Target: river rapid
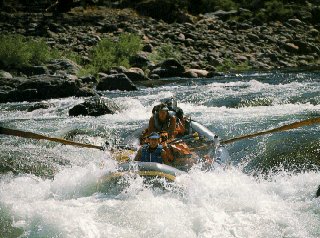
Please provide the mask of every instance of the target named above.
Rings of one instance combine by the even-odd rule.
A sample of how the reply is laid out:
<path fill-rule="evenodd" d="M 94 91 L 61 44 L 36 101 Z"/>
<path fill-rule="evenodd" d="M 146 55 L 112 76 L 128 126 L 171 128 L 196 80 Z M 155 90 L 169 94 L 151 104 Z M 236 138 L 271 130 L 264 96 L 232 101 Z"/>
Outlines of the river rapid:
<path fill-rule="evenodd" d="M 204 172 L 195 166 L 187 175 L 181 175 L 174 186 L 165 191 L 144 185 L 141 178 L 129 180 L 129 185 L 118 193 L 97 190 L 97 182 L 102 175 L 116 169 L 117 164 L 112 158 L 110 152 L 62 145 L 57 143 L 0 135 L 0 237 L 75 237 L 92 238 L 115 237 L 177 237 L 258 238 L 280 237 L 295 238 L 320 237 L 320 199 L 314 196 L 320 181 L 319 165 L 320 157 L 319 125 L 314 125 L 244 140 L 227 145 L 232 161 L 231 169 L 223 171 Z M 28 102 L 0 104 L 0 122 L 3 127 L 14 128 L 55 137 L 62 137 L 86 143 L 101 145 L 107 141 L 111 143 L 120 142 L 128 135 L 147 123 L 154 105 L 159 104 L 159 99 L 175 97 L 185 113 L 214 131 L 223 139 L 270 129 L 301 120 L 320 116 L 320 72 L 261 72 L 226 76 L 207 79 L 167 80 L 165 85 L 152 88 L 142 87 L 136 92 L 101 92 L 107 97 L 116 100 L 123 110 L 116 114 L 97 117 L 68 117 L 68 110 L 75 105 L 83 102 L 85 98 L 68 98 L 47 100 L 52 104 L 51 108 L 27 112 L 27 108 L 33 104 Z"/>

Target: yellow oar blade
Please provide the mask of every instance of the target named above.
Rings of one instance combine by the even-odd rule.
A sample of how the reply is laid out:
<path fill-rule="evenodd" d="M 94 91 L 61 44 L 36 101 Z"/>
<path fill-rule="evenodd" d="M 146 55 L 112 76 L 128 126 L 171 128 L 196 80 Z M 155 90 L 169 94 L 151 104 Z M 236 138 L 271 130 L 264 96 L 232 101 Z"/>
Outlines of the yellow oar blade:
<path fill-rule="evenodd" d="M 103 150 L 103 147 L 94 145 L 81 143 L 67 140 L 61 138 L 57 138 L 45 136 L 43 135 L 30 132 L 23 131 L 19 130 L 0 127 L 0 134 L 15 136 L 24 138 L 28 138 L 40 140 L 45 140 L 52 141 L 60 143 L 67 145 L 72 145 L 81 147 L 92 148 Z"/>
<path fill-rule="evenodd" d="M 276 128 L 269 130 L 259 132 L 251 134 L 244 135 L 230 139 L 222 141 L 221 140 L 221 144 L 227 144 L 244 139 L 251 138 L 262 135 L 269 134 L 276 132 L 285 131 L 297 128 L 304 126 L 307 126 L 315 124 L 320 123 L 320 117 L 316 118 L 314 118 L 301 121 L 289 124 Z"/>

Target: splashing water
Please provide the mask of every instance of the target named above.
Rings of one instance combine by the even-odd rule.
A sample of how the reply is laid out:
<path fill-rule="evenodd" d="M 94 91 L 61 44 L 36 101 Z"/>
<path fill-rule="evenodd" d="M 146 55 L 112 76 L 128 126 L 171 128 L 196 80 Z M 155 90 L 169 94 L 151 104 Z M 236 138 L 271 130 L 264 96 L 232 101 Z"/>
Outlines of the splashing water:
<path fill-rule="evenodd" d="M 320 175 L 316 168 L 304 167 L 304 162 L 319 160 L 319 125 L 239 142 L 228 146 L 234 164 L 229 170 L 205 172 L 195 167 L 189 173 L 178 177 L 174 187 L 169 186 L 167 191 L 147 186 L 140 177 L 127 179 L 128 186 L 118 193 L 98 190 L 99 178 L 106 173 L 116 170 L 117 164 L 108 152 L 58 145 L 54 143 L 10 137 L 0 136 L 1 175 L 0 180 L 0 237 L 178 237 L 270 237 L 311 238 L 320 237 L 320 200 L 314 196 L 320 181 Z M 160 98 L 175 96 L 185 113 L 207 126 L 223 138 L 229 138 L 275 127 L 320 115 L 319 90 L 320 82 L 318 73 L 273 73 L 232 76 L 215 80 L 211 79 L 179 82 L 157 88 L 146 88 L 136 92 L 105 92 L 109 97 L 124 105 L 124 110 L 120 113 L 93 118 L 86 117 L 68 118 L 68 109 L 84 100 L 75 98 L 49 100 L 53 107 L 29 112 L 24 111 L 31 103 L 18 103 L 0 104 L 0 121 L 5 127 L 17 128 L 57 137 L 76 135 L 73 139 L 94 144 L 101 144 L 108 140 L 122 139 L 147 122 L 153 106 L 158 103 Z M 260 173 L 262 167 L 269 173 Z M 290 169 L 293 164 L 300 170 Z M 277 166 L 276 170 L 271 171 L 272 166 Z M 261 103 L 265 98 L 267 103 Z M 279 160 L 282 164 L 274 163 Z"/>

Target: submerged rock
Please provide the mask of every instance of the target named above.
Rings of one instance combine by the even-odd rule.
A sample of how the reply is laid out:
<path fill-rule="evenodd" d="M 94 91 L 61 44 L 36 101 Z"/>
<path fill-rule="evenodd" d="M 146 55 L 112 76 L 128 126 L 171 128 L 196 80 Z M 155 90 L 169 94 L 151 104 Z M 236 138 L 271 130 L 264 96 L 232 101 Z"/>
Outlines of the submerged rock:
<path fill-rule="evenodd" d="M 52 105 L 53 107 L 53 104 L 45 102 L 38 102 L 40 103 L 36 103 L 31 106 L 26 110 L 29 112 L 31 112 L 35 110 L 42 109 L 47 109 L 51 107 Z"/>
<path fill-rule="evenodd" d="M 87 100 L 83 103 L 79 104 L 75 106 L 69 110 L 69 116 L 80 116 L 78 115 L 87 116 L 99 116 L 107 114 L 113 114 L 121 110 L 120 109 L 120 108 L 116 103 L 109 99 L 105 98 L 98 97 L 94 97 Z"/>

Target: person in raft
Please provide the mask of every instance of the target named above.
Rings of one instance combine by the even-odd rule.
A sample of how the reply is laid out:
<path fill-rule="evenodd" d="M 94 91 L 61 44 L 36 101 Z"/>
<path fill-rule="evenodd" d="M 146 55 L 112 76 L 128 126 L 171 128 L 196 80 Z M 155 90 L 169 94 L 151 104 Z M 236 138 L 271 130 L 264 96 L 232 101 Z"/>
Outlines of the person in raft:
<path fill-rule="evenodd" d="M 151 117 L 149 121 L 149 124 L 147 132 L 149 133 L 156 132 L 166 131 L 168 134 L 169 140 L 175 137 L 176 129 L 177 125 L 176 124 L 176 118 L 175 116 L 170 114 L 169 111 L 168 107 L 166 105 L 162 105 L 159 109 L 159 111 L 156 111 Z"/>
<path fill-rule="evenodd" d="M 173 155 L 172 155 L 170 150 L 164 141 L 161 145 L 161 138 L 159 134 L 155 132 L 152 132 L 147 138 L 148 143 L 141 146 L 136 155 L 134 160 L 136 161 L 147 162 L 154 162 L 159 163 L 170 164 L 173 160 Z"/>

